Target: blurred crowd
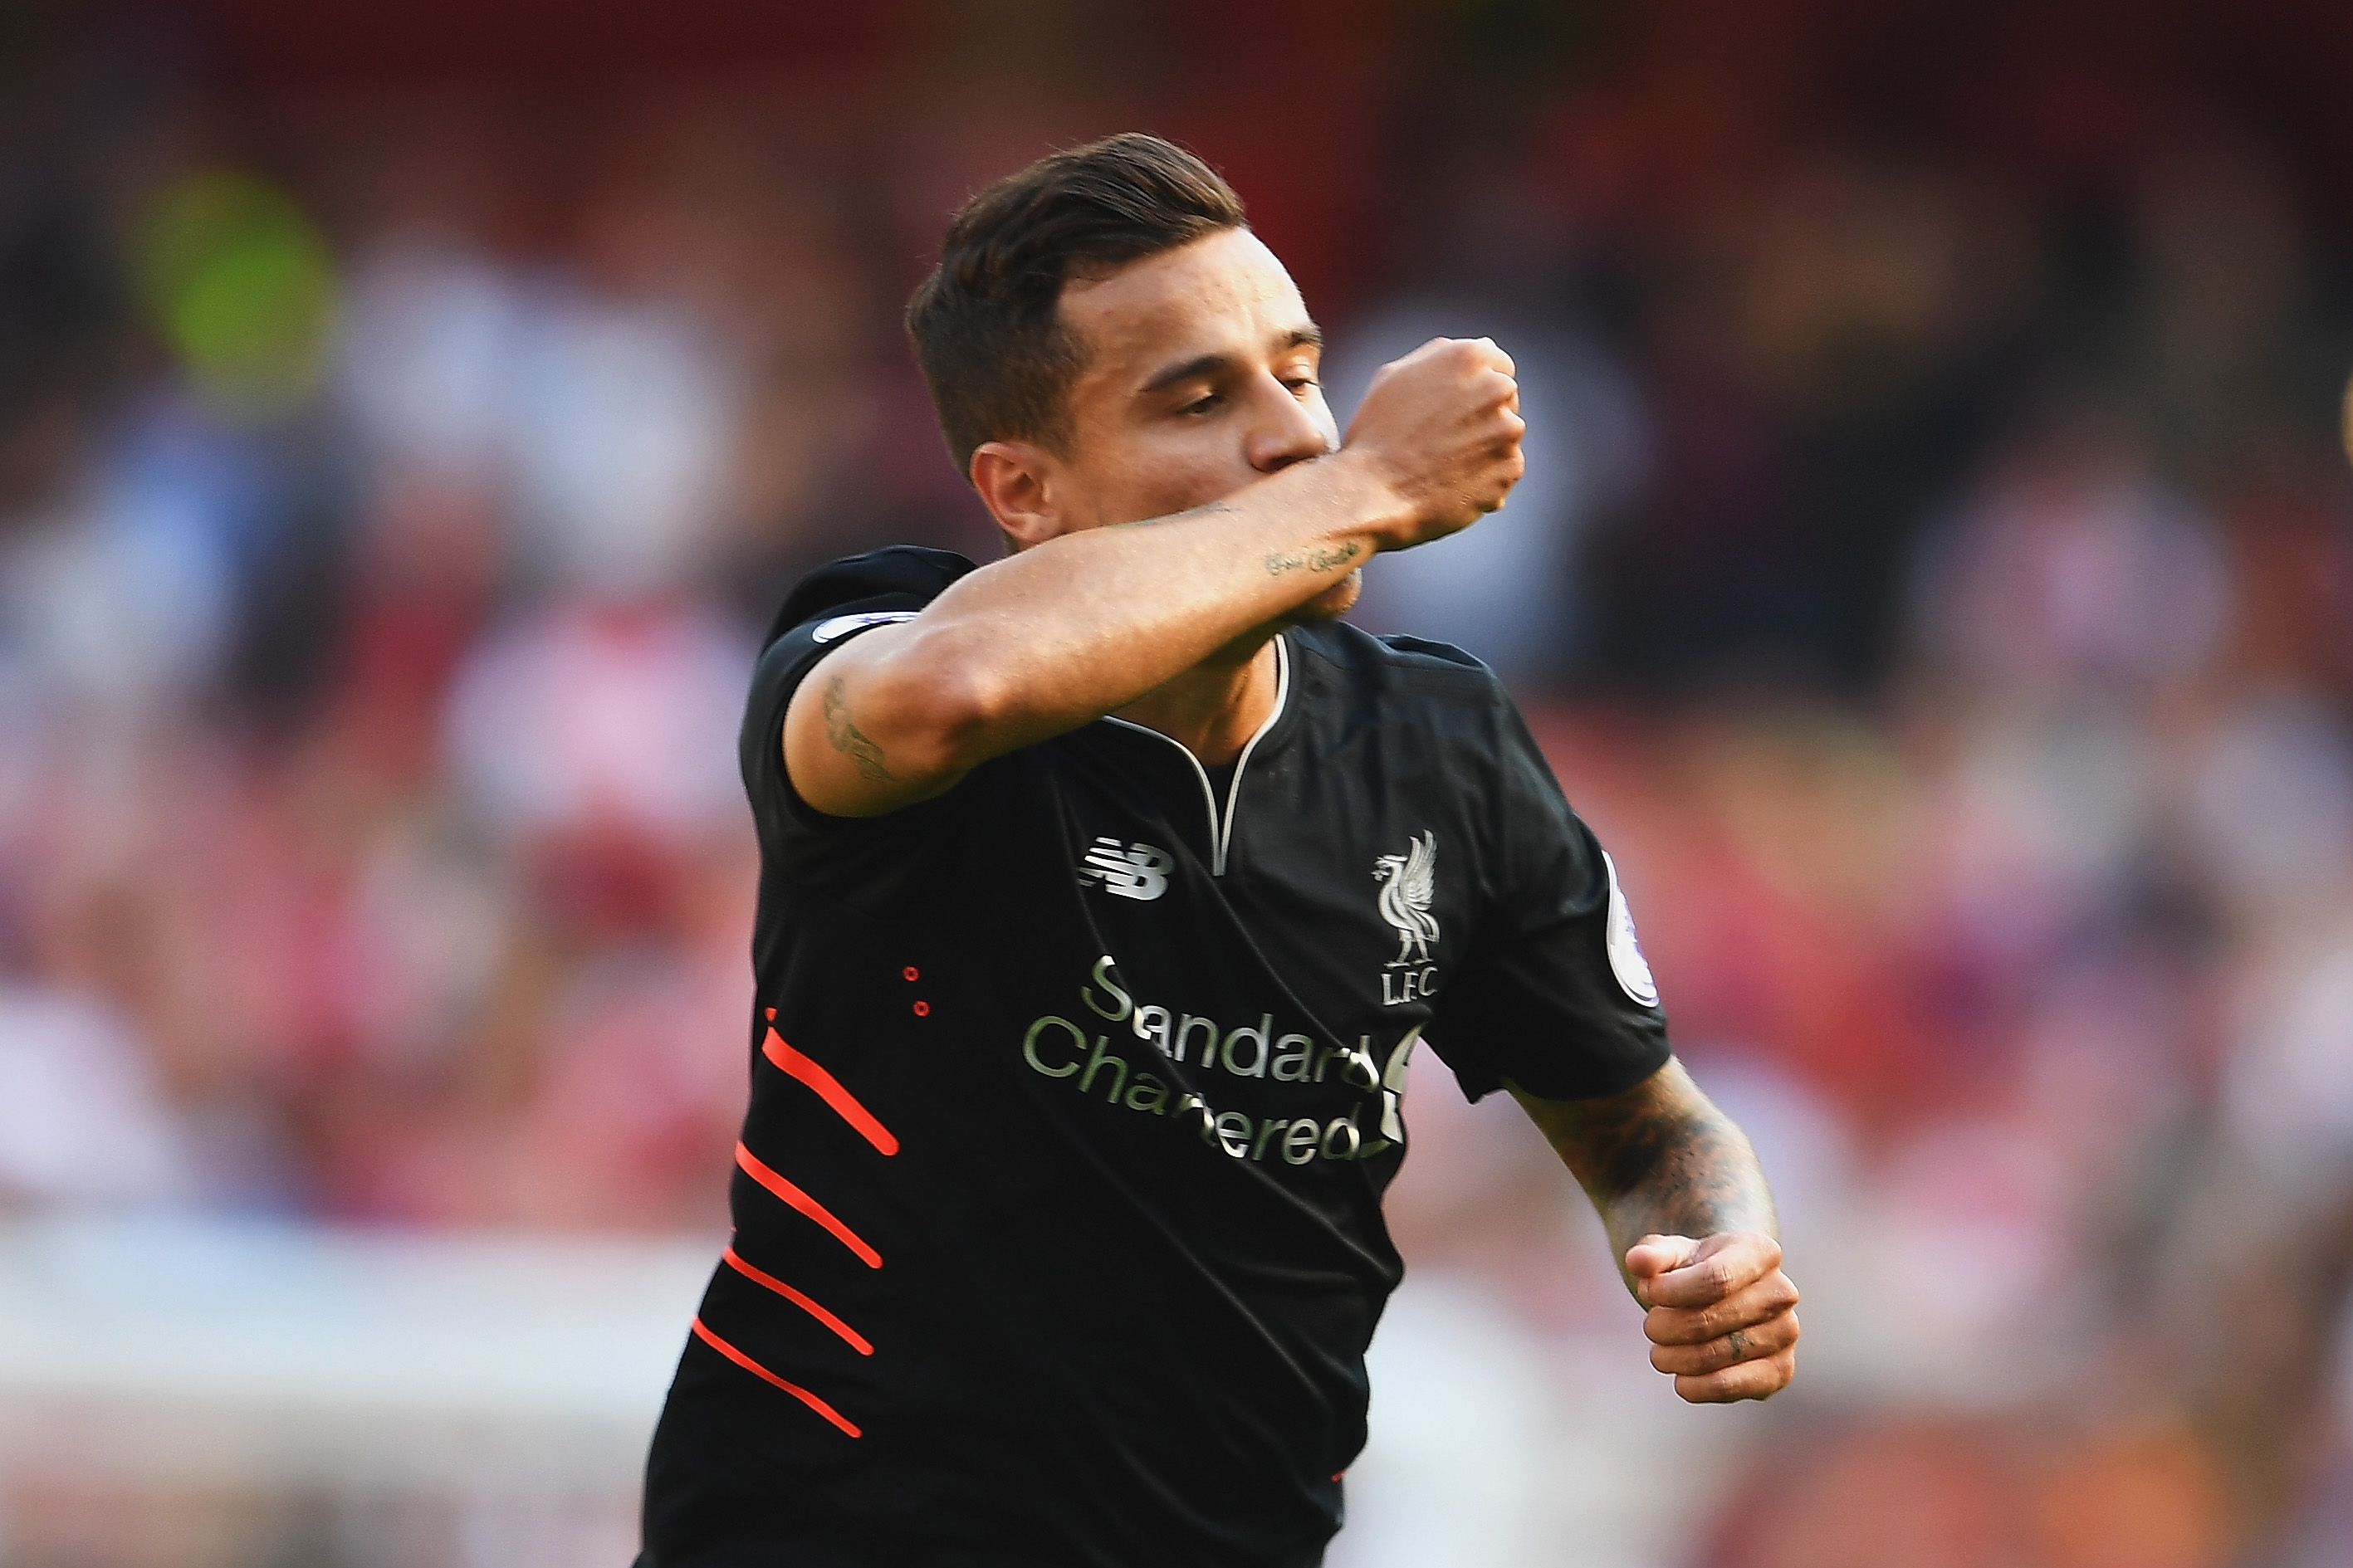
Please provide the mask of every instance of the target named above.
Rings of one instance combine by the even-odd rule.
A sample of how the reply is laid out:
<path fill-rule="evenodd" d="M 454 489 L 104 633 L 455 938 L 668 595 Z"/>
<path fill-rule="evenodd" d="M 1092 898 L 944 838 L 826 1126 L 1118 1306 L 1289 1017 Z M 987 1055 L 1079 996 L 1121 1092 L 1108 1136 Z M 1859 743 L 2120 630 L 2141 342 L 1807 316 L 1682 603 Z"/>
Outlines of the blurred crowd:
<path fill-rule="evenodd" d="M 1355 54 L 1299 96 L 1296 135 L 1252 78 L 1207 101 L 1069 67 L 1139 40 L 1116 27 L 1033 48 L 948 29 L 1029 91 L 993 93 L 913 45 L 775 89 L 647 92 L 589 110 L 451 89 L 239 95 L 115 40 L 47 40 L 9 80 L 0 157 L 0 1206 L 133 1205 L 382 1222 L 717 1229 L 744 1081 L 754 864 L 733 743 L 757 630 L 797 571 L 895 539 L 992 554 L 994 535 L 943 456 L 895 315 L 955 200 L 1047 146 L 1136 121 L 1185 137 L 1231 173 L 1333 335 L 1330 393 L 1344 414 L 1379 360 L 1439 331 L 1495 335 L 1523 368 L 1530 479 L 1506 510 L 1454 542 L 1375 563 L 1363 619 L 1463 643 L 1514 682 L 1570 794 L 1622 867 L 1683 1054 L 1755 1135 L 1783 1197 L 1797 1277 L 1838 1305 L 1813 1401 L 1725 1501 L 1706 1568 L 2322 1564 L 2353 1530 L 2353 1450 L 2333 1426 L 2353 1226 L 2353 499 L 2336 412 L 2353 349 L 2353 230 L 2293 104 L 2204 82 L 2192 31 L 2172 66 L 2118 67 L 2097 29 L 1958 36 L 1954 7 L 1886 8 L 1942 39 L 1837 63 L 1839 6 L 1802 8 L 1662 7 L 1644 24 L 1496 5 L 1428 8 L 1460 24 L 1418 62 Z M 1542 1331 L 1623 1314 L 1549 1153 L 1427 1078 L 1394 1222 L 1415 1266 L 1475 1272 Z M 1329 19 L 1275 6 L 1278 43 Z"/>

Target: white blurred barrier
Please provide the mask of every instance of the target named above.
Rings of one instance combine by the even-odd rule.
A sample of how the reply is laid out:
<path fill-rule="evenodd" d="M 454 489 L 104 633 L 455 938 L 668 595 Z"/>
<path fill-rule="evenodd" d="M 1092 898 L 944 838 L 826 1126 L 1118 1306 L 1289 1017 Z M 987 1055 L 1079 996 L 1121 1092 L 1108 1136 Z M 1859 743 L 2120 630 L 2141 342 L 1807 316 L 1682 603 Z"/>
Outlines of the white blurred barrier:
<path fill-rule="evenodd" d="M 1650 1364 L 1632 1312 L 1621 1332 L 1552 1339 L 1535 1333 L 1504 1310 L 1474 1276 L 1427 1269 L 1409 1273 L 1384 1317 L 1368 1359 L 1374 1392 L 1369 1445 L 1348 1476 L 1348 1522 L 1331 1552 L 1331 1568 L 1669 1568 L 1685 1559 L 1765 1414 L 1760 1406 L 1701 1409 L 1683 1405 Z"/>
<path fill-rule="evenodd" d="M 21 1224 L 0 1230 L 0 1388 L 17 1397 L 45 1394 L 330 1410 L 396 1418 L 470 1418 L 513 1415 L 577 1425 L 644 1426 L 666 1386 L 689 1316 L 723 1244 L 719 1239 L 565 1239 L 538 1235 L 502 1236 L 349 1232 L 234 1222 L 66 1220 Z"/>
<path fill-rule="evenodd" d="M 717 1238 L 645 1240 L 359 1233 L 225 1221 L 48 1219 L 0 1226 L 0 1478 L 16 1493 L 51 1484 L 94 1485 L 119 1498 L 209 1487 L 349 1498 L 393 1495 L 453 1498 L 452 1546 L 412 1560 L 522 1564 L 587 1552 L 625 1563 L 643 1451 L 698 1295 L 721 1246 Z M 532 1522 L 534 1505 L 569 1520 Z M 382 1560 L 354 1548 L 342 1561 Z"/>
<path fill-rule="evenodd" d="M 334 1563 L 621 1568 L 628 1560 L 643 1451 L 719 1239 L 633 1239 L 334 1231 L 275 1224 L 176 1219 L 43 1219 L 0 1226 L 0 1484 L 72 1477 L 125 1500 L 211 1487 L 322 1496 L 364 1527 L 371 1498 L 446 1499 L 430 1548 L 386 1545 L 387 1531 L 343 1529 Z M 1541 1339 L 1498 1308 L 1471 1276 L 1417 1272 L 1392 1303 L 1374 1349 L 1373 1441 L 1349 1478 L 1350 1526 L 1333 1551 L 1333 1568 L 1546 1568 L 1665 1565 L 1681 1554 L 1754 1418 L 1683 1408 L 1646 1363 L 1632 1323 L 1608 1343 Z"/>

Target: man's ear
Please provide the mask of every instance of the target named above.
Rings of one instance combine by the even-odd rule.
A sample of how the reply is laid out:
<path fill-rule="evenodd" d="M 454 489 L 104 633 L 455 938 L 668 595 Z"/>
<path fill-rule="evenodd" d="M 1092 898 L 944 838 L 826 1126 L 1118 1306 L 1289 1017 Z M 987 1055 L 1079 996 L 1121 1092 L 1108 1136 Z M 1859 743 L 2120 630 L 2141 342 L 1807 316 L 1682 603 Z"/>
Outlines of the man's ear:
<path fill-rule="evenodd" d="M 1069 531 L 1070 521 L 1061 513 L 1058 469 L 1050 454 L 1031 443 L 1017 441 L 988 441 L 975 448 L 968 469 L 970 482 L 1016 550 L 1026 550 Z"/>

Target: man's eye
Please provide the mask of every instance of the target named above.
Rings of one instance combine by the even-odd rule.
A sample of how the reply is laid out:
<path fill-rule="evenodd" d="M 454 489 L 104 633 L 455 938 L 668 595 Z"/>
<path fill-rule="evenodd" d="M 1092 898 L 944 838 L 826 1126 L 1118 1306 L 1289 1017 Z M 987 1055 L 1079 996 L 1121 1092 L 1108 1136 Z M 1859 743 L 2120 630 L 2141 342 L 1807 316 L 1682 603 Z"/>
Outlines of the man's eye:
<path fill-rule="evenodd" d="M 1320 382 L 1316 377 L 1310 375 L 1303 375 L 1285 379 L 1284 384 L 1295 395 L 1320 385 Z"/>
<path fill-rule="evenodd" d="M 1177 413 L 1183 416 L 1198 416 L 1209 413 L 1223 402 L 1222 395 L 1211 394 L 1179 406 Z"/>

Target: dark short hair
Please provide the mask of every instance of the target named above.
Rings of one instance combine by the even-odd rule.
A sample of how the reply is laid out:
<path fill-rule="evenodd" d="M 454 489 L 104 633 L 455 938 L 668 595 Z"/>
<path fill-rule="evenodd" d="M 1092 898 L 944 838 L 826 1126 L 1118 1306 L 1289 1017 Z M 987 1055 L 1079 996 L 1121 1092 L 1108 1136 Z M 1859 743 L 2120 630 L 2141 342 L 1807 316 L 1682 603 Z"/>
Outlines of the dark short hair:
<path fill-rule="evenodd" d="M 1246 223 L 1241 200 L 1218 174 L 1195 155 L 1156 136 L 1130 132 L 1050 154 L 978 192 L 955 215 L 944 236 L 939 263 L 908 302 L 905 321 L 953 458 L 968 476 L 972 452 L 987 439 L 1023 439 L 1059 448 L 1068 436 L 1066 391 L 1084 363 L 1084 346 L 1058 319 L 1061 289 L 1071 279 L 1099 278 L 1132 262 Z"/>

